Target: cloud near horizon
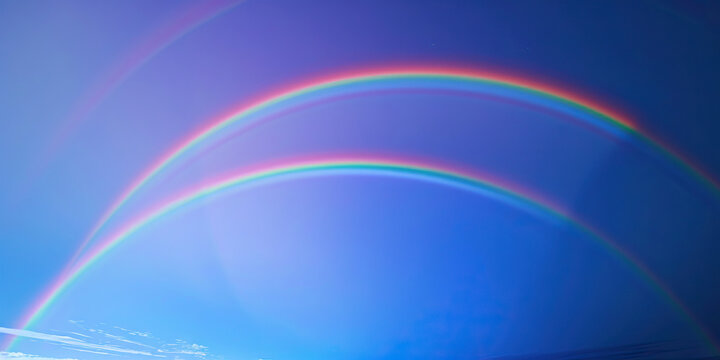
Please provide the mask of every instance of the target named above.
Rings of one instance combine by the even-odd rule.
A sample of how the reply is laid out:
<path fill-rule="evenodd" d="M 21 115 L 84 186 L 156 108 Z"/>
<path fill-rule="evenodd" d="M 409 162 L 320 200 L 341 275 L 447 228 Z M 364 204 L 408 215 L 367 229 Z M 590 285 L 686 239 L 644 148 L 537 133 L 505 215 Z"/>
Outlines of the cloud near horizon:
<path fill-rule="evenodd" d="M 171 358 L 175 360 L 191 359 L 212 359 L 217 358 L 208 352 L 208 347 L 176 338 L 172 343 L 151 336 L 148 332 L 129 330 L 118 326 L 90 327 L 82 321 L 69 320 L 79 330 L 73 331 L 54 330 L 53 333 L 48 333 L 19 329 L 0 327 L 0 335 L 4 334 L 37 340 L 60 346 L 65 349 L 80 352 L 114 357 L 119 356 L 127 358 L 131 355 Z M 79 360 L 75 359 L 56 358 L 39 356 L 17 352 L 4 352 L 0 360 L 10 359 L 15 360 Z"/>
<path fill-rule="evenodd" d="M 46 357 L 35 355 L 27 354 L 19 352 L 6 352 L 2 351 L 0 354 L 0 360 L 79 360 L 74 358 L 58 358 Z"/>
<path fill-rule="evenodd" d="M 127 354 L 140 355 L 159 357 L 165 357 L 165 356 L 152 353 L 145 351 L 119 347 L 117 346 L 92 343 L 87 341 L 68 336 L 49 334 L 26 330 L 0 327 L 0 333 L 16 336 L 41 340 L 92 350 L 108 351 Z"/>

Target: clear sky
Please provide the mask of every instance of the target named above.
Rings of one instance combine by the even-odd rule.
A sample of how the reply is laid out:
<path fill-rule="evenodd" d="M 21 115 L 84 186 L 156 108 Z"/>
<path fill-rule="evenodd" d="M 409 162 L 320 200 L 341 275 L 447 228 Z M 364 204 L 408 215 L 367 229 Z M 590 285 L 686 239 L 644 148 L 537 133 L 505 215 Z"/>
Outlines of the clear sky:
<path fill-rule="evenodd" d="M 720 101 L 720 3 L 700 1 L 321 1 L 269 0 L 165 1 L 0 1 L 0 339 L 0 359 L 34 360 L 80 359 L 358 359 L 477 358 L 540 359 L 624 358 L 659 359 L 718 356 L 720 285 L 720 190 L 711 182 L 720 178 Z M 481 83 L 455 78 L 387 79 L 335 87 L 286 99 L 210 136 L 143 185 L 79 251 L 81 263 L 158 206 L 239 174 L 309 161 L 319 163 L 356 159 L 418 164 L 474 176 L 498 186 L 487 188 L 460 179 L 364 169 L 316 170 L 239 185 L 182 207 L 138 229 L 98 257 L 39 312 L 34 311 L 101 218 L 134 181 L 177 145 L 227 115 L 296 87 L 321 83 L 330 77 L 415 70 L 483 74 L 503 81 Z M 578 105 L 578 100 L 641 130 L 629 131 L 608 118 Z M 633 258 L 615 251 L 581 226 L 586 226 Z M 528 85 L 531 89 L 508 86 L 508 81 Z"/>

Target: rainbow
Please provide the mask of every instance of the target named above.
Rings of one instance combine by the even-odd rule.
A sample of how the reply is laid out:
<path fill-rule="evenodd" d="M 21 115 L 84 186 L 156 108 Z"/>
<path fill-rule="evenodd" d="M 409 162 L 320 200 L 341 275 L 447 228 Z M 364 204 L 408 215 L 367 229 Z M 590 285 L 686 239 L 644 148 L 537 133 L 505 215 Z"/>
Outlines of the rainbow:
<path fill-rule="evenodd" d="M 71 269 L 63 273 L 30 309 L 22 321 L 22 328 L 31 326 L 38 321 L 61 295 L 99 260 L 144 228 L 185 208 L 229 191 L 272 181 L 303 176 L 338 174 L 363 174 L 389 176 L 431 182 L 487 196 L 527 212 L 570 225 L 580 233 L 594 241 L 626 264 L 674 307 L 682 313 L 703 338 L 713 344 L 712 339 L 693 315 L 669 289 L 640 262 L 615 243 L 601 235 L 590 226 L 572 217 L 555 205 L 512 185 L 504 184 L 485 175 L 466 170 L 421 161 L 390 159 L 386 157 L 370 158 L 357 158 L 347 157 L 286 162 L 256 168 L 206 183 L 184 193 L 136 217 L 114 232 L 96 246 Z M 7 349 L 14 345 L 12 339 Z"/>
<path fill-rule="evenodd" d="M 106 225 L 119 209 L 132 198 L 143 187 L 182 158 L 202 151 L 203 145 L 211 144 L 233 133 L 240 133 L 269 118 L 280 110 L 299 106 L 342 94 L 396 90 L 416 91 L 420 90 L 451 91 L 456 94 L 480 94 L 502 99 L 516 99 L 534 107 L 547 108 L 611 138 L 625 140 L 637 139 L 641 149 L 670 161 L 679 169 L 683 169 L 720 197 L 720 186 L 709 177 L 678 154 L 670 150 L 638 131 L 637 127 L 621 116 L 592 102 L 551 87 L 507 76 L 457 69 L 405 67 L 401 69 L 390 69 L 353 73 L 314 80 L 265 97 L 232 111 L 193 133 L 157 160 L 129 185 L 102 215 L 85 237 L 70 263 L 74 262 L 86 247 Z"/>

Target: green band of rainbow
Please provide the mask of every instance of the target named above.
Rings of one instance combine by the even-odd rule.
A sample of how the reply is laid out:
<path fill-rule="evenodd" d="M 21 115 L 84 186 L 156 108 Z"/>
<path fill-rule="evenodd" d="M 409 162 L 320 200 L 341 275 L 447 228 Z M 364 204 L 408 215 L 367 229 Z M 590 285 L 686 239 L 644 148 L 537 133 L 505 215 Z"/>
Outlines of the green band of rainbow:
<path fill-rule="evenodd" d="M 345 173 L 363 173 L 381 175 L 389 175 L 434 182 L 459 188 L 489 196 L 515 207 L 570 225 L 626 264 L 683 315 L 705 341 L 717 349 L 711 337 L 701 324 L 673 293 L 650 271 L 639 261 L 612 241 L 602 236 L 590 226 L 575 218 L 551 203 L 516 187 L 493 179 L 485 175 L 441 165 L 418 161 L 390 159 L 386 157 L 374 158 L 347 158 L 318 159 L 285 163 L 257 168 L 205 184 L 186 192 L 159 206 L 135 218 L 106 238 L 81 259 L 75 267 L 63 273 L 50 289 L 35 303 L 24 323 L 25 328 L 37 322 L 63 293 L 89 269 L 107 254 L 134 234 L 157 221 L 174 213 L 179 210 L 230 190 L 270 181 L 290 178 L 301 175 L 315 175 Z"/>

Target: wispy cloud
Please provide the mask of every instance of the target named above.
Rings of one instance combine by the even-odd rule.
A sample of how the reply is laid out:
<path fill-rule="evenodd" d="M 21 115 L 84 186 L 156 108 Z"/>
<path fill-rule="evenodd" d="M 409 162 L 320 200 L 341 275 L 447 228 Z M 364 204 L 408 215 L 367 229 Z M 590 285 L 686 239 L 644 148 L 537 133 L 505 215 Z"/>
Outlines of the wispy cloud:
<path fill-rule="evenodd" d="M 71 358 L 58 358 L 46 357 L 35 355 L 27 354 L 19 352 L 0 352 L 0 360 L 78 360 Z"/>
<path fill-rule="evenodd" d="M 141 337 L 141 339 L 136 340 L 129 340 L 128 338 L 111 334 L 105 331 L 94 329 L 95 332 L 101 333 L 115 340 L 148 347 L 151 346 L 139 342 L 142 340 L 146 341 L 151 339 L 155 340 L 156 352 L 170 355 L 174 355 L 175 359 L 186 358 L 188 357 L 205 359 L 211 356 L 208 351 L 208 347 L 194 343 L 191 343 L 181 339 L 176 339 L 175 342 L 169 343 L 162 342 L 161 340 L 153 338 L 150 333 L 131 330 L 116 326 L 112 327 L 122 332 L 126 335 Z"/>
<path fill-rule="evenodd" d="M 126 329 L 121 327 L 115 326 L 114 328 L 125 332 L 130 335 L 138 336 L 143 337 L 150 337 L 150 333 L 146 332 L 134 331 Z"/>
<path fill-rule="evenodd" d="M 69 350 L 71 350 L 81 352 L 92 353 L 96 354 L 114 356 L 119 356 L 116 354 L 112 354 L 104 352 L 81 349 L 69 347 L 62 347 Z"/>
<path fill-rule="evenodd" d="M 101 329 L 88 328 L 82 327 L 85 330 L 96 334 L 100 334 L 106 337 L 115 341 L 122 342 L 150 349 L 155 350 L 157 349 L 153 346 L 137 341 L 130 340 L 122 336 L 117 335 L 113 334 Z M 132 334 L 130 331 L 119 327 L 115 327 L 113 328 L 118 329 L 127 333 Z"/>
<path fill-rule="evenodd" d="M 76 327 L 75 331 L 66 331 L 56 330 L 51 333 L 0 327 L 0 334 L 6 334 L 28 338 L 37 341 L 41 341 L 61 346 L 66 349 L 81 352 L 107 356 L 120 356 L 124 358 L 130 355 L 136 355 L 166 358 L 176 360 L 199 359 L 205 360 L 217 358 L 208 352 L 208 347 L 180 339 L 170 342 L 159 339 L 153 336 L 148 332 L 132 330 L 117 326 L 110 326 L 103 324 L 91 326 L 83 321 L 71 320 L 69 322 Z M 35 357 L 28 355 L 22 358 L 17 356 L 11 359 L 8 355 L 0 359 L 24 360 L 28 359 L 37 360 L 46 360 L 45 358 Z M 47 360 L 66 360 L 48 358 Z"/>
<path fill-rule="evenodd" d="M 158 352 L 170 354 L 174 354 L 191 355 L 197 357 L 203 357 L 207 356 L 206 347 L 201 345 L 195 344 L 167 344 L 164 349 L 159 349 Z"/>
<path fill-rule="evenodd" d="M 113 339 L 113 340 L 127 343 L 135 345 L 152 349 L 156 349 L 154 347 L 146 344 L 135 341 L 129 340 L 121 336 L 111 334 L 103 332 L 104 335 L 109 338 Z"/>
<path fill-rule="evenodd" d="M 86 349 L 138 355 L 161 357 L 165 357 L 164 355 L 160 355 L 145 351 L 120 347 L 119 346 L 93 343 L 83 340 L 68 336 L 48 334 L 26 330 L 0 327 L 0 333 L 40 340 Z"/>

